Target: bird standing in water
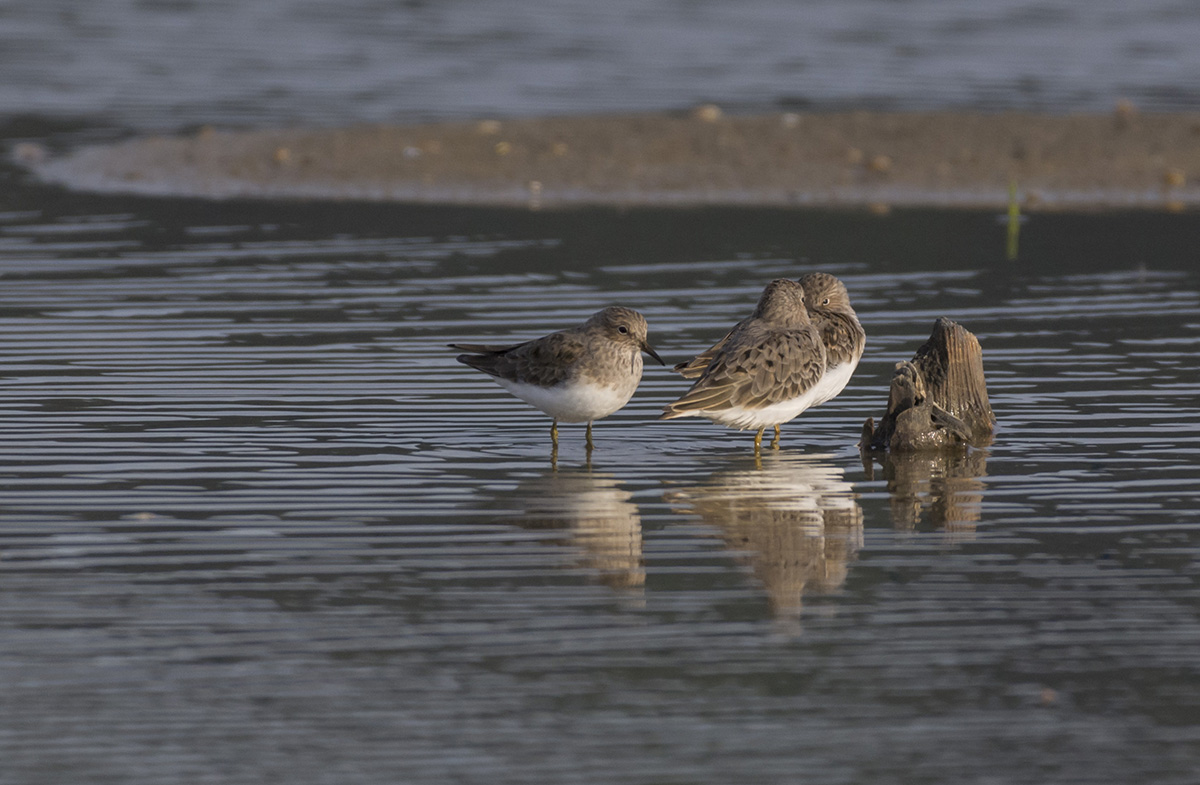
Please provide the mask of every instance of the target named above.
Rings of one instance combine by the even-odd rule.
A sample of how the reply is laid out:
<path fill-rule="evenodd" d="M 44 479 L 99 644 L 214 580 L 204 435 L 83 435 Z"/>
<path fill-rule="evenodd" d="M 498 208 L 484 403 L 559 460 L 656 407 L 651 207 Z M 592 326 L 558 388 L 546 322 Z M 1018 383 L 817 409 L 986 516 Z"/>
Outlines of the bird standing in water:
<path fill-rule="evenodd" d="M 662 360 L 648 342 L 648 326 L 642 314 L 629 308 L 610 306 L 597 312 L 582 325 L 519 344 L 506 346 L 450 343 L 451 347 L 467 353 L 457 356 L 457 361 L 488 374 L 515 396 L 539 409 L 553 419 L 551 433 L 553 445 L 558 445 L 558 423 L 587 422 L 586 441 L 588 450 L 593 449 L 592 422 L 614 413 L 629 401 L 640 382 L 643 370 L 642 352 L 648 354 L 661 364 Z"/>
<path fill-rule="evenodd" d="M 848 292 L 842 281 L 830 274 L 817 272 L 804 275 L 798 281 L 804 289 L 806 310 L 821 336 L 826 352 L 826 368 L 818 385 L 819 389 L 811 406 L 819 405 L 837 396 L 845 387 L 859 363 L 865 347 L 865 333 L 850 302 Z M 674 370 L 691 379 L 700 377 L 714 357 L 730 338 L 732 330 L 721 341 L 692 360 L 675 366 Z M 776 424 L 774 446 L 778 446 L 780 433 Z"/>
<path fill-rule="evenodd" d="M 760 449 L 765 427 L 776 427 L 775 447 L 779 446 L 779 425 L 789 421 L 816 403 L 824 392 L 820 383 L 826 372 L 827 355 L 820 333 L 810 318 L 805 303 L 805 289 L 798 281 L 778 279 L 767 285 L 752 315 L 738 324 L 709 354 L 698 379 L 686 394 L 666 407 L 660 420 L 691 416 L 703 416 L 719 424 L 740 429 L 756 428 L 755 449 Z"/>

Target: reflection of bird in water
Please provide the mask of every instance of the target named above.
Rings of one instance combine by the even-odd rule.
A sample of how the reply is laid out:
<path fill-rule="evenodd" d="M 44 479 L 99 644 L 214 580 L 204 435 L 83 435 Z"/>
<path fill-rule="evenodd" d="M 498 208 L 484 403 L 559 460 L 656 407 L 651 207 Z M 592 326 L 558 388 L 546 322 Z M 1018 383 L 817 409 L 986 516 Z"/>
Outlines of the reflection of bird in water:
<path fill-rule="evenodd" d="M 645 580 L 640 513 L 630 494 L 613 477 L 583 469 L 566 469 L 548 473 L 520 484 L 514 493 L 524 511 L 515 523 L 529 529 L 569 530 L 572 542 L 582 550 L 580 566 L 597 573 L 600 581 L 614 588 L 631 588 L 644 586 Z"/>
<path fill-rule="evenodd" d="M 764 587 L 773 610 L 780 615 L 795 615 L 801 608 L 804 591 L 823 593 L 837 590 L 846 580 L 849 563 L 855 559 L 862 542 L 863 513 L 841 468 L 810 456 L 775 453 L 755 464 L 755 468 L 718 472 L 701 486 L 666 493 L 666 499 L 673 504 L 686 505 L 706 523 L 720 529 L 729 548 L 747 552 L 752 569 Z"/>
<path fill-rule="evenodd" d="M 979 519 L 986 473 L 986 452 L 979 450 L 944 450 L 912 453 L 887 454 L 881 460 L 889 494 L 894 528 L 903 531 L 915 531 L 920 529 L 943 530 L 956 539 L 972 537 Z M 922 526 L 923 513 L 926 521 Z"/>

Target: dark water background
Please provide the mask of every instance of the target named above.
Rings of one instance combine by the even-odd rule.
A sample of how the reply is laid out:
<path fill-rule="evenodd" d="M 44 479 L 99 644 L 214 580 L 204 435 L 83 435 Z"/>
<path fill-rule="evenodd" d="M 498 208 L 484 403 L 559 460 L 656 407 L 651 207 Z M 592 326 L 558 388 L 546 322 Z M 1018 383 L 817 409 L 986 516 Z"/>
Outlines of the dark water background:
<path fill-rule="evenodd" d="M 72 195 L 0 170 L 0 783 L 341 783 L 1118 782 L 1193 783 L 1200 755 L 1200 367 L 1200 225 L 1192 213 L 1035 214 L 1023 227 L 1020 259 L 1004 260 L 1004 229 L 992 213 L 726 210 L 529 212 L 335 203 L 217 202 Z M 805 104 L 1105 110 L 1121 95 L 1153 108 L 1195 108 L 1198 15 L 1192 3 L 653 3 L 117 2 L 0 4 L 0 137 L 64 143 L 205 122 L 244 126 L 687 106 L 702 99 L 753 110 Z M 701 422 L 653 422 L 657 409 L 684 386 L 665 369 L 652 367 L 630 406 L 596 425 L 597 450 L 587 462 L 580 427 L 564 426 L 558 463 L 551 465 L 546 419 L 452 360 L 448 340 L 527 338 L 574 323 L 608 302 L 640 308 L 669 363 L 707 345 L 747 311 L 766 280 L 817 269 L 843 277 L 870 337 L 862 366 L 843 395 L 785 427 L 784 450 L 753 461 L 748 437 Z M 957 319 L 980 338 L 1000 434 L 990 449 L 864 465 L 854 447 L 864 417 L 882 413 L 893 362 L 911 356 L 940 315 Z"/>

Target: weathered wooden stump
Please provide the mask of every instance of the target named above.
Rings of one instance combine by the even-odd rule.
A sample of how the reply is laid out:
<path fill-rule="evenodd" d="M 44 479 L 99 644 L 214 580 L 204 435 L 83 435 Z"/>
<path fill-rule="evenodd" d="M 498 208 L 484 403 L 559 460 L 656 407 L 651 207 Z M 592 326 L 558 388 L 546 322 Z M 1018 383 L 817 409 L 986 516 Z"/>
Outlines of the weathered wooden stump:
<path fill-rule="evenodd" d="M 997 422 L 989 404 L 983 369 L 981 348 L 975 336 L 960 325 L 944 317 L 938 319 L 929 340 L 918 349 L 912 361 L 898 362 L 891 383 L 887 410 L 876 429 L 873 417 L 865 421 L 860 446 L 863 450 L 888 450 L 894 452 L 908 452 L 965 445 L 984 446 L 991 442 Z"/>

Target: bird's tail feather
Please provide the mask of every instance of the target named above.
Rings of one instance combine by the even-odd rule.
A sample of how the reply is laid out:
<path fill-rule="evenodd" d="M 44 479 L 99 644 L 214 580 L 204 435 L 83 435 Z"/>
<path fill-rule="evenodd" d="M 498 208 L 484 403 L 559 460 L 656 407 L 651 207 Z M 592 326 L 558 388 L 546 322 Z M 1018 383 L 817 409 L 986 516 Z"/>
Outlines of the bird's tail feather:
<path fill-rule="evenodd" d="M 484 354 L 499 353 L 507 350 L 510 346 L 487 345 L 463 343 L 452 343 L 447 345 L 452 349 L 475 354 Z"/>

